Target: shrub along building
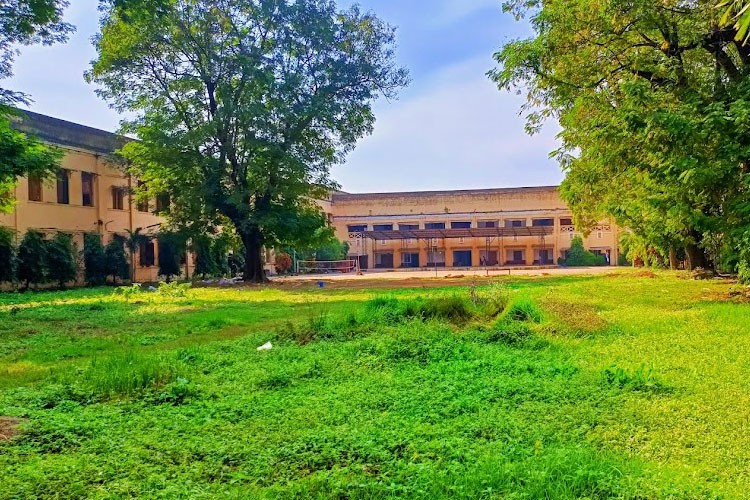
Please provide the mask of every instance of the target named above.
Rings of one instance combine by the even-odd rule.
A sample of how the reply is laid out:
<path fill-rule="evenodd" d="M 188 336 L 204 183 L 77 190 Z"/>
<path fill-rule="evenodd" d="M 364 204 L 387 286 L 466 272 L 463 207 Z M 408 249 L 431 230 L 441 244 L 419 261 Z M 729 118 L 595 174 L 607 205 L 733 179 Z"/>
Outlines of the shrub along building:
<path fill-rule="evenodd" d="M 12 213 L 0 215 L 0 225 L 12 229 L 19 238 L 28 230 L 35 230 L 47 236 L 60 232 L 70 234 L 79 250 L 83 248 L 83 235 L 89 233 L 99 234 L 105 244 L 116 234 L 126 236 L 126 231 L 141 228 L 147 233 L 156 233 L 163 220 L 158 214 L 165 200 L 152 200 L 147 203 L 137 203 L 130 195 L 134 180 L 125 173 L 112 154 L 124 144 L 125 138 L 108 132 L 30 112 L 24 111 L 20 120 L 14 121 L 14 127 L 64 151 L 61 168 L 56 178 L 44 180 L 29 178 L 21 179 L 15 189 L 16 206 Z M 158 245 L 156 240 L 142 243 L 136 255 L 135 280 L 140 281 L 156 281 L 158 273 Z M 186 265 L 191 266 L 190 256 L 186 256 Z"/>
<path fill-rule="evenodd" d="M 552 266 L 565 259 L 574 237 L 581 234 L 574 227 L 570 210 L 561 198 L 557 186 L 519 188 L 366 194 L 333 193 L 327 208 L 339 238 L 350 243 L 349 257 L 358 260 L 361 269 L 379 269 L 445 267 L 468 268 L 475 267 Z M 593 253 L 601 255 L 607 264 L 616 265 L 618 261 L 618 229 L 613 223 L 605 222 L 598 225 L 584 240 L 585 247 Z"/>

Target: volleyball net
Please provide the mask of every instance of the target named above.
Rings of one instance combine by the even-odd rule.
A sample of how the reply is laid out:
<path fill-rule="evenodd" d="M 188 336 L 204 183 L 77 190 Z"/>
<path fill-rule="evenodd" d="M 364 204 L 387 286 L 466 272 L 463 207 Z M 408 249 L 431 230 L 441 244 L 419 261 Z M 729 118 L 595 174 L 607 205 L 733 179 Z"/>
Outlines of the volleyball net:
<path fill-rule="evenodd" d="M 336 261 L 297 261 L 297 272 L 304 274 L 315 274 L 338 273 L 355 273 L 359 271 L 358 260 L 338 260 Z"/>

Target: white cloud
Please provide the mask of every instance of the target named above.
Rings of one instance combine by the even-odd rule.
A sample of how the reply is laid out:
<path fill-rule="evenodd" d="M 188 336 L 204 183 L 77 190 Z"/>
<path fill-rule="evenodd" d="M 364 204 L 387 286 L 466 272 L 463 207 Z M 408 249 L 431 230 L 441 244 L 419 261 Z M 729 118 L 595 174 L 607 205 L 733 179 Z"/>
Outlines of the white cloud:
<path fill-rule="evenodd" d="M 418 93 L 404 100 L 378 106 L 376 129 L 373 135 L 362 140 L 345 165 L 336 168 L 334 173 L 344 189 L 352 192 L 497 187 L 531 185 L 547 185 L 559 183 L 562 175 L 556 162 L 547 157 L 557 147 L 556 126 L 547 126 L 540 135 L 528 136 L 524 130 L 524 119 L 518 114 L 524 98 L 500 91 L 483 75 L 492 63 L 483 57 L 446 69 L 431 77 L 431 84 L 421 87 Z"/>

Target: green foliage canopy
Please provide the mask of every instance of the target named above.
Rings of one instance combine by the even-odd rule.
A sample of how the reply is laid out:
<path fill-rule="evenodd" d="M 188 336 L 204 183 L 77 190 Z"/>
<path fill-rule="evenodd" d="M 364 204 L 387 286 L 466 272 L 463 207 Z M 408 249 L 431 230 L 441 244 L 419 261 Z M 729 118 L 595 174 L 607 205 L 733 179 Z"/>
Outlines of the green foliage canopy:
<path fill-rule="evenodd" d="M 571 246 L 568 252 L 567 257 L 564 262 L 566 266 L 574 267 L 589 266 L 599 266 L 606 265 L 606 261 L 603 256 L 599 256 L 585 249 L 583 240 L 581 236 L 575 236 L 571 242 Z"/>
<path fill-rule="evenodd" d="M 59 288 L 63 289 L 67 283 L 76 280 L 78 273 L 78 269 L 76 259 L 76 251 L 71 236 L 64 233 L 58 232 L 52 239 L 47 242 L 47 260 L 48 278 L 58 284 Z"/>
<path fill-rule="evenodd" d="M 747 77 L 750 48 L 735 40 L 736 29 L 718 27 L 719 13 L 712 2 L 694 2 L 682 4 L 644 0 L 628 1 L 621 0 L 556 2 L 510 0 L 504 6 L 519 17 L 529 16 L 535 34 L 532 38 L 510 42 L 495 56 L 501 66 L 490 74 L 502 88 L 528 89 L 528 129 L 534 132 L 547 117 L 560 120 L 562 147 L 554 153 L 567 173 L 561 189 L 581 228 L 589 228 L 608 215 L 664 254 L 675 248 L 684 249 L 690 267 L 707 266 L 705 239 L 724 238 L 732 241 L 729 247 L 738 253 L 750 248 L 750 208 L 748 167 L 750 156 L 750 82 Z"/>
<path fill-rule="evenodd" d="M 6 228 L 0 226 L 0 283 L 5 282 L 11 282 L 15 281 L 16 273 L 16 250 L 14 244 L 13 232 Z"/>
<path fill-rule="evenodd" d="M 125 243 L 127 240 L 121 236 L 115 235 L 105 247 L 105 274 L 112 277 L 114 284 L 119 279 L 124 280 L 130 277 L 129 267 L 125 251 Z"/>
<path fill-rule="evenodd" d="M 185 252 L 185 242 L 183 236 L 176 232 L 163 231 L 157 236 L 158 246 L 158 258 L 159 274 L 166 277 L 168 282 L 171 281 L 172 276 L 178 276 L 181 272 L 181 260 Z"/>
<path fill-rule="evenodd" d="M 106 258 L 100 235 L 95 233 L 84 234 L 83 263 L 84 261 L 84 277 L 88 286 L 100 286 L 104 284 L 106 280 Z"/>
<path fill-rule="evenodd" d="M 372 14 L 364 14 L 357 8 L 339 12 L 333 0 L 278 1 L 244 0 L 177 0 L 170 2 L 113 2 L 106 10 L 101 33 L 96 42 L 98 56 L 87 77 L 101 86 L 100 94 L 119 110 L 136 116 L 123 127 L 141 140 L 127 145 L 121 153 L 133 164 L 132 171 L 153 192 L 169 193 L 172 201 L 169 216 L 172 221 L 198 220 L 213 223 L 219 215 L 229 219 L 241 237 L 246 253 L 245 280 L 264 281 L 262 247 L 300 243 L 328 222 L 313 201 L 335 187 L 328 172 L 373 126 L 372 102 L 379 96 L 394 97 L 397 90 L 408 82 L 406 72 L 393 64 L 394 30 Z"/>
<path fill-rule="evenodd" d="M 68 2 L 64 0 L 4 0 L 0 8 L 2 12 L 0 16 L 0 80 L 12 76 L 12 65 L 18 53 L 18 46 L 38 44 L 50 45 L 54 43 L 65 41 L 74 28 L 63 20 L 64 9 L 68 6 Z M 14 104 L 20 102 L 27 102 L 28 97 L 23 93 L 0 88 L 0 103 L 7 104 Z"/>
<path fill-rule="evenodd" d="M 18 46 L 37 44 L 48 45 L 66 40 L 73 28 L 70 24 L 63 22 L 63 12 L 69 3 L 63 0 L 6 0 L 0 7 L 0 80 L 12 76 L 12 65 L 18 52 Z M 29 101 L 27 94 L 0 87 L 0 213 L 9 211 L 12 207 L 13 190 L 18 177 L 30 175 L 47 177 L 55 173 L 61 156 L 60 152 L 46 146 L 11 127 L 11 121 L 17 113 L 11 106 Z"/>
<path fill-rule="evenodd" d="M 27 231 L 22 239 L 18 249 L 18 279 L 25 283 L 25 287 L 28 288 L 30 284 L 40 284 L 45 282 L 47 275 L 48 264 L 47 257 L 47 246 L 41 233 L 34 231 Z"/>

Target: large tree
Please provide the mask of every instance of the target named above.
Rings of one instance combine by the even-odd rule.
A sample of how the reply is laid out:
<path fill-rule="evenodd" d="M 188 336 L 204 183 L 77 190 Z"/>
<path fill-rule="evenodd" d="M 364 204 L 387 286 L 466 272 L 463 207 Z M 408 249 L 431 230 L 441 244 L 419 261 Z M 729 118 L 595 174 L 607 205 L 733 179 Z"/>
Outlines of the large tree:
<path fill-rule="evenodd" d="M 63 21 L 63 12 L 68 3 L 63 0 L 4 0 L 0 6 L 0 80 L 12 76 L 12 66 L 20 46 L 36 44 L 47 45 L 65 40 L 74 27 Z M 12 107 L 18 104 L 27 104 L 30 98 L 22 92 L 0 87 L 0 212 L 7 211 L 12 207 L 12 191 L 18 177 L 32 175 L 44 177 L 54 174 L 57 169 L 60 157 L 60 153 L 13 129 L 10 121 L 17 114 Z"/>
<path fill-rule="evenodd" d="M 397 90 L 408 82 L 406 72 L 393 64 L 394 30 L 373 15 L 354 8 L 340 12 L 332 0 L 173 0 L 166 2 L 125 2 L 126 8 L 113 3 L 104 15 L 101 35 L 96 42 L 98 57 L 87 76 L 102 87 L 101 94 L 118 109 L 135 117 L 123 129 L 141 139 L 126 146 L 121 153 L 131 162 L 133 172 L 152 193 L 168 193 L 172 203 L 166 216 L 172 221 L 198 220 L 209 225 L 222 215 L 232 222 L 246 250 L 245 281 L 264 281 L 262 248 L 306 239 L 328 222 L 312 200 L 335 187 L 328 170 L 355 146 L 356 140 L 372 131 L 374 117 L 371 105 L 378 96 L 394 97 Z"/>
<path fill-rule="evenodd" d="M 719 27 L 720 13 L 713 2 L 654 2 L 650 0 L 574 0 L 570 2 L 511 0 L 505 6 L 520 17 L 529 16 L 535 33 L 534 37 L 509 43 L 495 56 L 502 66 L 491 74 L 501 87 L 527 89 L 530 110 L 529 127 L 533 132 L 545 118 L 557 118 L 562 126 L 562 148 L 555 152 L 567 174 L 562 189 L 582 229 L 589 228 L 603 216 L 611 216 L 664 256 L 684 251 L 690 267 L 707 266 L 708 242 L 720 238 L 732 240 L 735 250 L 742 251 L 741 239 L 750 237 L 748 220 L 740 214 L 750 210 L 748 195 L 750 150 L 749 89 L 750 48 L 736 40 L 736 27 Z"/>

